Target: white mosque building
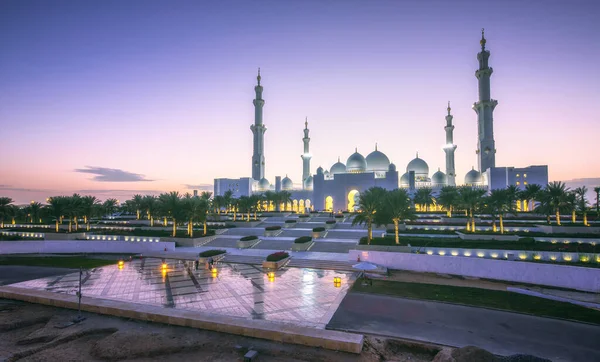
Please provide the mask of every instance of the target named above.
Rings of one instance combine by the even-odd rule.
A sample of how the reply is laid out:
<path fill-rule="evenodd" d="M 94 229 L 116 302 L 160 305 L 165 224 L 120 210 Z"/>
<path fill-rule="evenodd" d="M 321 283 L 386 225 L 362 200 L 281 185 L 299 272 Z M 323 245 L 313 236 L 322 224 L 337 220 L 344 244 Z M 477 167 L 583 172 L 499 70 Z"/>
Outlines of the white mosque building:
<path fill-rule="evenodd" d="M 255 89 L 256 97 L 253 102 L 255 107 L 255 123 L 250 126 L 253 136 L 252 177 L 233 179 L 218 178 L 214 180 L 214 195 L 221 195 L 232 190 L 234 198 L 269 191 L 289 191 L 293 202 L 289 206 L 292 210 L 302 212 L 307 209 L 335 211 L 342 210 L 355 210 L 359 193 L 376 186 L 389 190 L 405 188 L 412 192 L 418 188 L 431 187 L 435 193 L 445 186 L 456 186 L 455 160 L 454 154 L 457 147 L 453 142 L 453 127 L 450 103 L 448 103 L 445 128 L 446 143 L 443 148 L 446 158 L 445 173 L 439 168 L 430 176 L 429 164 L 417 154 L 415 158 L 409 162 L 400 179 L 396 167 L 383 152 L 379 151 L 376 144 L 374 150 L 365 157 L 356 150 L 343 164 L 340 158 L 328 169 L 318 168 L 313 176 L 310 171 L 310 139 L 307 119 L 303 133 L 303 168 L 301 188 L 295 188 L 291 178 L 276 176 L 274 184 L 265 178 L 264 135 L 267 129 L 263 123 L 263 107 L 265 102 L 262 96 L 263 90 L 259 68 Z M 548 166 L 531 166 L 523 168 L 507 167 L 496 167 L 495 162 L 496 149 L 493 132 L 493 112 L 498 102 L 491 98 L 490 80 L 493 70 L 488 64 L 490 52 L 485 49 L 486 40 L 482 29 L 481 50 L 477 55 L 479 69 L 474 73 L 478 80 L 479 100 L 472 106 L 477 115 L 478 136 L 477 149 L 478 168 L 470 170 L 464 177 L 464 186 L 492 189 L 504 188 L 512 184 L 524 189 L 529 184 L 538 184 L 544 186 L 548 183 Z"/>

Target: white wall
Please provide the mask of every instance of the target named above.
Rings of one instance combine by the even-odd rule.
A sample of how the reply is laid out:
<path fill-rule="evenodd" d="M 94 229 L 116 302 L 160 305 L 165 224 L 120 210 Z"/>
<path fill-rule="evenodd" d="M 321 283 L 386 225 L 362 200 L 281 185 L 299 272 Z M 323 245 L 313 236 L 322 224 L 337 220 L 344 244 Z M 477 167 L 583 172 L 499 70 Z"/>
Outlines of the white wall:
<path fill-rule="evenodd" d="M 600 293 L 600 269 L 526 262 L 460 257 L 449 257 L 430 255 L 374 251 L 350 250 L 349 257 L 351 261 L 356 261 L 359 255 L 362 261 L 367 261 L 393 269 L 459 275 L 471 277 L 484 278 L 565 288 Z"/>
<path fill-rule="evenodd" d="M 175 242 L 139 242 L 103 241 L 81 240 L 55 240 L 47 241 L 12 241 L 0 242 L 0 254 L 35 253 L 139 253 L 165 251 L 163 250 L 171 251 L 175 250 Z"/>

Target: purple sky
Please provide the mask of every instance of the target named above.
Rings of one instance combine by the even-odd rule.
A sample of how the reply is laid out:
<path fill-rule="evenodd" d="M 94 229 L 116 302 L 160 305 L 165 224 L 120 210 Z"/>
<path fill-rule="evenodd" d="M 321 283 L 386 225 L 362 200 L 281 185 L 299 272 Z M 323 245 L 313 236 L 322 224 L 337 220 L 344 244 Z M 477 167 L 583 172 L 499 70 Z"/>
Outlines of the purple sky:
<path fill-rule="evenodd" d="M 265 103 L 266 176 L 272 181 L 279 174 L 300 183 L 303 121 L 308 116 L 311 133 L 312 173 L 320 165 L 328 169 L 340 155 L 343 162 L 356 148 L 366 156 L 376 144 L 402 172 L 417 150 L 430 167 L 430 174 L 445 166 L 443 150 L 446 101 L 451 100 L 454 117 L 458 182 L 476 162 L 476 114 L 470 107 L 477 99 L 476 61 L 481 27 L 486 27 L 487 49 L 491 50 L 492 96 L 499 102 L 494 115 L 498 166 L 550 165 L 550 180 L 593 178 L 600 184 L 600 160 L 598 156 L 600 100 L 600 28 L 596 18 L 600 8 L 596 1 L 256 1 L 53 1 L 5 0 L 0 3 L 0 153 L 0 193 L 22 202 L 74 191 L 127 198 L 132 192 L 182 190 L 190 186 L 212 185 L 213 178 L 250 176 L 254 86 L 257 66 L 261 66 Z"/>

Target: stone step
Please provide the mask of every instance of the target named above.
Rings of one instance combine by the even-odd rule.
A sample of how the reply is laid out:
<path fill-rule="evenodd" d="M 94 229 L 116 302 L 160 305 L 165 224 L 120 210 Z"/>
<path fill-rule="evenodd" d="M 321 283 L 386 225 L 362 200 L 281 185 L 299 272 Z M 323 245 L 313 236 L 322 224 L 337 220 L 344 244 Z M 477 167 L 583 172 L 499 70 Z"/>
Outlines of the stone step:
<path fill-rule="evenodd" d="M 262 263 L 265 259 L 265 257 L 259 256 L 234 255 L 227 254 L 220 262 L 227 263 L 249 264 L 256 265 L 261 265 Z"/>

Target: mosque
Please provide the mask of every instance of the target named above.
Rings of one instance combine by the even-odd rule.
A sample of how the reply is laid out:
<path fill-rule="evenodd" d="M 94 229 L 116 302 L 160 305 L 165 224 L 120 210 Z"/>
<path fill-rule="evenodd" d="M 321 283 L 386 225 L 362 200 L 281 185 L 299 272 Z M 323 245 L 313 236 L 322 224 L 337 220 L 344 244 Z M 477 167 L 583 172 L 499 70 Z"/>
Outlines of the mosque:
<path fill-rule="evenodd" d="M 432 189 L 435 195 L 443 186 L 457 186 L 456 179 L 454 155 L 457 146 L 453 141 L 454 124 L 449 102 L 445 119 L 445 173 L 439 169 L 430 176 L 429 164 L 417 154 L 415 158 L 409 162 L 400 178 L 396 167 L 383 152 L 379 151 L 376 144 L 374 150 L 365 157 L 356 149 L 343 164 L 340 158 L 328 169 L 318 167 L 315 174 L 311 176 L 310 165 L 311 158 L 308 120 L 305 121 L 302 158 L 303 166 L 301 187 L 295 188 L 291 178 L 276 176 L 274 184 L 265 178 L 264 135 L 267 129 L 263 122 L 263 107 L 265 102 L 262 97 L 263 90 L 259 68 L 255 89 L 256 97 L 253 102 L 255 109 L 255 122 L 250 127 L 253 137 L 252 176 L 236 179 L 219 178 L 214 180 L 214 195 L 222 195 L 228 191 L 232 191 L 234 197 L 247 196 L 268 191 L 288 191 L 291 195 L 292 202 L 283 207 L 299 212 L 310 210 L 320 210 L 335 211 L 344 210 L 355 211 L 360 193 L 376 185 L 388 190 L 405 187 L 411 194 L 417 189 L 427 187 Z M 493 112 L 498 102 L 491 98 L 490 80 L 493 70 L 488 64 L 490 52 L 485 49 L 486 41 L 482 28 L 481 50 L 477 55 L 479 66 L 475 73 L 478 82 L 479 100 L 471 106 L 477 115 L 478 137 L 476 153 L 479 167 L 471 169 L 464 177 L 463 185 L 490 190 L 514 185 L 522 189 L 529 184 L 540 184 L 543 188 L 548 182 L 548 165 L 523 167 L 496 167 L 495 162 L 496 149 L 493 131 Z"/>

